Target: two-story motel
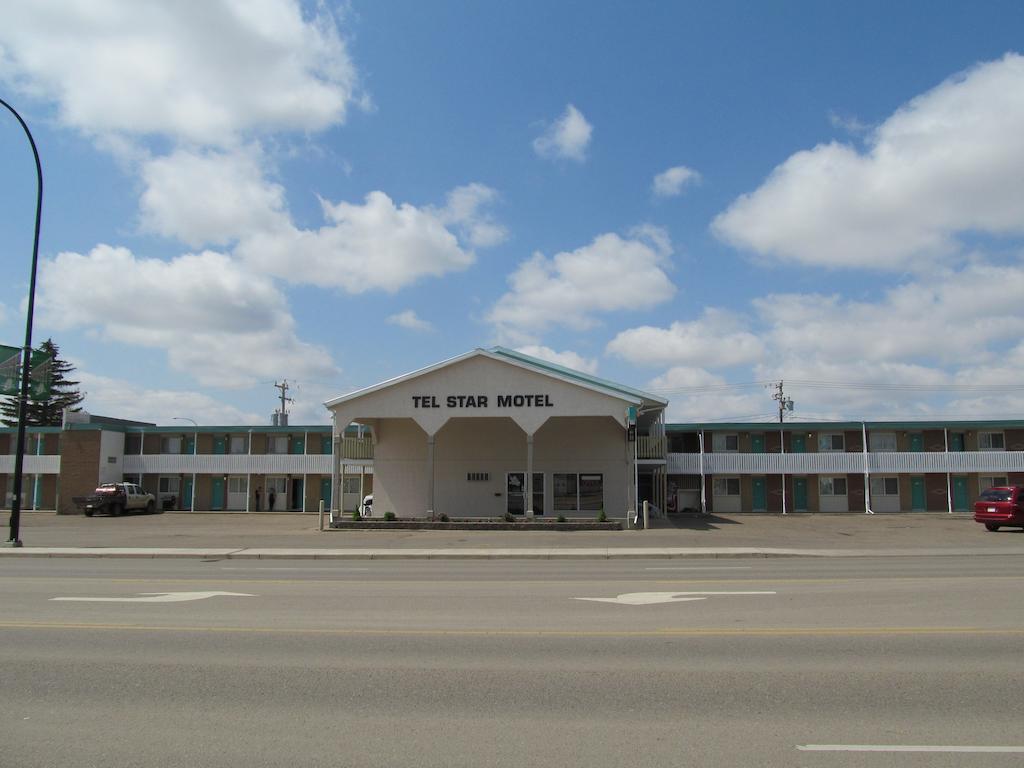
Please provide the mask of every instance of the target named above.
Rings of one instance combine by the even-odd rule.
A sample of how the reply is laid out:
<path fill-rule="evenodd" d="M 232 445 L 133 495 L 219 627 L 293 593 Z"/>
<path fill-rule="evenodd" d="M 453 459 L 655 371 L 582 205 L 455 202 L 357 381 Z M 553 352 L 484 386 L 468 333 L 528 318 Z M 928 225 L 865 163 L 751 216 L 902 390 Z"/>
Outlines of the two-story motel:
<path fill-rule="evenodd" d="M 333 426 L 164 426 L 72 413 L 63 427 L 30 428 L 27 436 L 23 508 L 76 512 L 72 497 L 88 494 L 99 482 L 136 481 L 175 510 L 315 512 L 322 501 L 334 511 L 354 510 L 365 495 L 373 491 L 375 516 L 390 511 L 401 517 L 496 517 L 514 515 L 621 518 L 645 499 L 668 511 L 739 512 L 967 512 L 979 491 L 992 485 L 1024 483 L 1024 421 L 664 423 L 665 399 L 502 348 L 480 349 L 328 401 Z M 0 428 L 0 491 L 9 507 L 17 430 Z"/>

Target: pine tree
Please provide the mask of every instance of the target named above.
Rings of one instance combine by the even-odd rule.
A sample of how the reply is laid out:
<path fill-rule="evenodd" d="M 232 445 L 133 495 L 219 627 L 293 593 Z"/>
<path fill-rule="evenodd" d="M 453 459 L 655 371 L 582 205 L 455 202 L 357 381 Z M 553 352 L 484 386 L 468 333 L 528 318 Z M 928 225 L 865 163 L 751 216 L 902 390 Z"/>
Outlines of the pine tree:
<path fill-rule="evenodd" d="M 50 389 L 48 397 L 42 400 L 28 399 L 26 424 L 33 426 L 61 426 L 64 409 L 81 410 L 77 407 L 85 398 L 78 390 L 79 382 L 65 378 L 75 370 L 72 365 L 59 357 L 59 348 L 50 338 L 40 345 L 40 350 L 51 357 L 50 370 Z M 7 397 L 0 405 L 0 418 L 6 426 L 18 426 L 18 397 Z"/>

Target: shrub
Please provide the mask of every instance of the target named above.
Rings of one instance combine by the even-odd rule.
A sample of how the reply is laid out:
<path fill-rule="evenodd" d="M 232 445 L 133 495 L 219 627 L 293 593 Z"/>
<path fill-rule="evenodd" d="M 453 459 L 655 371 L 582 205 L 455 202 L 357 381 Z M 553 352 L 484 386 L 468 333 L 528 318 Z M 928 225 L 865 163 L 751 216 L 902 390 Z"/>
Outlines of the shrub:
<path fill-rule="evenodd" d="M 395 512 L 388 511 L 384 513 L 383 519 L 387 521 L 394 521 L 396 518 Z"/>
<path fill-rule="evenodd" d="M 362 518 L 359 511 L 357 510 L 353 510 L 351 514 L 353 520 L 358 521 L 362 519 Z"/>
<path fill-rule="evenodd" d="M 442 522 L 450 522 L 449 516 L 447 514 L 443 513 L 442 513 L 438 519 Z"/>
<path fill-rule="evenodd" d="M 599 513 L 597 517 L 597 521 L 600 522 L 607 522 L 607 516 L 604 510 L 602 509 Z"/>
<path fill-rule="evenodd" d="M 514 517 L 511 513 L 507 512 L 506 512 L 504 516 L 504 520 L 507 522 L 514 522 L 515 518 Z"/>
<path fill-rule="evenodd" d="M 556 522 L 561 523 L 566 523 L 567 521 L 566 517 L 563 515 L 559 515 L 557 518 Z"/>

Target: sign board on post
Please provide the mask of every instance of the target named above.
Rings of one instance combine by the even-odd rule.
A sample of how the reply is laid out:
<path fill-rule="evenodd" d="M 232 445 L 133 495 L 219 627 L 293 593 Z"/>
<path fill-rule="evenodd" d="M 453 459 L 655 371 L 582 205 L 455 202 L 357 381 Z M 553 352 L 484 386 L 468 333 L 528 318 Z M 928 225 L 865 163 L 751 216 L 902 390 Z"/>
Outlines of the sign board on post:
<path fill-rule="evenodd" d="M 0 395 L 16 397 L 20 394 L 21 361 L 22 349 L 15 347 L 0 345 Z M 50 394 L 50 367 L 53 359 L 41 351 L 33 350 L 31 354 L 31 362 L 29 392 L 30 399 L 40 400 L 48 398 Z"/>

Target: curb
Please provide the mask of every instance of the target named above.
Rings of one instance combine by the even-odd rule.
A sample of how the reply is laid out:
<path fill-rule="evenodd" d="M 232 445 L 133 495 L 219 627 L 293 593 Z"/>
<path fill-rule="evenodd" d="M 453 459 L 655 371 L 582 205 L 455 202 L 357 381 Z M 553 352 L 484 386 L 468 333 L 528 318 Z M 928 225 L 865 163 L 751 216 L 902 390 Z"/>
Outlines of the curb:
<path fill-rule="evenodd" d="M 0 549 L 0 558 L 73 558 L 152 559 L 179 558 L 226 560 L 299 559 L 306 560 L 496 560 L 670 559 L 793 558 L 801 557 L 824 558 L 897 557 L 920 556 L 991 556 L 1024 555 L 1024 547 L 1009 549 L 927 549 L 860 550 L 763 548 L 550 548 L 482 549 L 352 549 L 206 548 L 29 547 L 24 548 Z"/>

